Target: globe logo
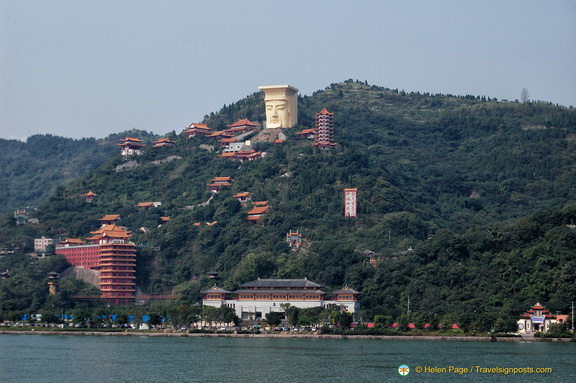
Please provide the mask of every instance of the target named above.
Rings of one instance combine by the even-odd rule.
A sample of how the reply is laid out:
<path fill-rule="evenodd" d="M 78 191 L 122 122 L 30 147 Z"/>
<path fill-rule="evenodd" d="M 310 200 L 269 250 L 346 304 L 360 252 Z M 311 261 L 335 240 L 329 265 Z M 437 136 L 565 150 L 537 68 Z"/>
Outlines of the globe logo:
<path fill-rule="evenodd" d="M 398 373 L 403 376 L 404 376 L 408 375 L 410 371 L 409 366 L 405 365 L 400 365 L 398 368 Z"/>

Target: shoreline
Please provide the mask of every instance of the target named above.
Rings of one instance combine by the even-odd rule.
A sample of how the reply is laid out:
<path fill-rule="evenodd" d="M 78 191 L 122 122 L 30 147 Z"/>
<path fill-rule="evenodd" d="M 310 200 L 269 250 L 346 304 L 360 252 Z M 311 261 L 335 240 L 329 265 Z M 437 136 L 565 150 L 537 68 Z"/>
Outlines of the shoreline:
<path fill-rule="evenodd" d="M 168 332 L 136 332 L 132 331 L 118 332 L 64 331 L 7 331 L 3 330 L 0 334 L 5 335 L 65 335 L 88 336 L 134 336 L 189 337 L 240 338 L 290 338 L 313 339 L 364 339 L 387 340 L 423 340 L 446 341 L 491 341 L 491 336 L 429 336 L 425 335 L 421 336 L 409 335 L 343 335 L 321 334 L 269 334 L 265 333 L 257 334 L 204 333 Z M 514 342 L 570 342 L 572 338 L 540 338 L 532 337 L 528 338 L 516 337 L 496 337 L 497 341 Z"/>

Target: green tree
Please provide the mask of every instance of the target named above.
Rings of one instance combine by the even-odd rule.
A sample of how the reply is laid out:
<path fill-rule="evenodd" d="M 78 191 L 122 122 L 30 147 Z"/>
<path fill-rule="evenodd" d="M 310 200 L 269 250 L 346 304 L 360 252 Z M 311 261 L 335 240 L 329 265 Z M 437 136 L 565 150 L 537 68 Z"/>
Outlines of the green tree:
<path fill-rule="evenodd" d="M 275 312 L 270 312 L 265 315 L 266 319 L 266 320 L 270 326 L 277 327 L 281 323 L 283 315 L 281 313 Z"/>

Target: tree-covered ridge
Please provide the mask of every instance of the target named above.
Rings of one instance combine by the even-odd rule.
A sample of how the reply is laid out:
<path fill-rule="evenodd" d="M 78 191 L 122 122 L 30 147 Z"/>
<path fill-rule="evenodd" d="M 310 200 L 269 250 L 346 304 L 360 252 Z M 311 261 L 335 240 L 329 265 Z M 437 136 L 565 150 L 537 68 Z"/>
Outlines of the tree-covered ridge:
<path fill-rule="evenodd" d="M 187 302 L 199 300 L 199 292 L 213 283 L 206 274 L 212 270 L 219 271 L 223 287 L 230 289 L 257 277 L 308 278 L 334 290 L 346 284 L 361 292 L 365 320 L 378 314 L 395 316 L 404 311 L 409 294 L 412 312 L 459 313 L 472 307 L 487 315 L 516 315 L 536 299 L 563 311 L 573 295 L 574 271 L 561 268 L 574 262 L 571 223 L 576 195 L 574 184 L 574 143 L 576 119 L 575 111 L 544 103 L 503 103 L 481 97 L 410 94 L 350 81 L 333 85 L 299 101 L 299 126 L 284 131 L 290 139 L 283 145 L 256 143 L 256 149 L 268 153 L 262 159 L 240 163 L 218 157 L 218 144 L 201 137 L 188 139 L 174 131 L 167 136 L 176 142 L 172 147 L 146 148 L 141 156 L 124 158 L 119 155 L 65 189 L 59 188 L 37 214 L 41 224 L 35 233 L 56 237 L 85 237 L 99 226 L 98 218 L 106 214 L 121 214 L 120 223 L 134 232 L 134 242 L 143 246 L 138 257 L 138 286 L 147 293 L 173 290 Z M 263 120 L 262 96 L 256 93 L 209 116 L 203 121 L 217 131 L 241 118 Z M 328 151 L 313 149 L 308 140 L 296 139 L 296 131 L 313 127 L 315 114 L 325 107 L 335 115 L 335 148 Z M 233 194 L 250 191 L 255 201 L 269 201 L 270 210 L 257 225 L 245 221 L 250 206 L 242 207 Z M 359 219 L 343 218 L 343 188 L 359 188 Z M 308 248 L 293 252 L 284 240 L 287 233 L 297 229 L 312 245 Z M 211 199 L 207 184 L 216 176 L 231 176 L 235 181 Z M 361 252 L 370 248 L 381 261 L 373 268 Z M 147 201 L 163 202 L 157 209 L 139 210 L 135 205 Z M 98 194 L 91 204 L 78 196 L 90 190 Z M 165 224 L 159 219 L 167 215 L 172 219 Z M 558 234 L 563 238 L 561 244 L 554 244 Z"/>
<path fill-rule="evenodd" d="M 120 139 L 125 137 L 120 133 L 111 135 L 104 139 L 87 138 L 81 139 L 73 139 L 49 135 L 32 135 L 25 141 L 0 139 L 0 176 L 2 183 L 0 190 L 0 213 L 5 213 L 30 206 L 36 207 L 42 202 L 48 199 L 57 186 L 70 184 L 76 179 L 97 168 L 113 156 L 118 153 L 118 143 Z M 140 131 L 124 132 L 134 134 L 146 139 L 148 143 L 154 136 Z"/>

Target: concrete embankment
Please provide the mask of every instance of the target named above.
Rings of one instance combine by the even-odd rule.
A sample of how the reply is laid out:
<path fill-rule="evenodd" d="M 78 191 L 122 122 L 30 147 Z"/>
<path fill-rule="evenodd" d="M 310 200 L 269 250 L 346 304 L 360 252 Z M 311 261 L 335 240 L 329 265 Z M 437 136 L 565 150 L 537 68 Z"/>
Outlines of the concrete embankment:
<path fill-rule="evenodd" d="M 439 341 L 491 341 L 491 337 L 459 336 L 407 336 L 383 335 L 379 336 L 373 335 L 342 335 L 320 334 L 313 333 L 301 334 L 292 333 L 272 334 L 265 333 L 257 334 L 208 333 L 194 333 L 165 331 L 151 332 L 132 331 L 118 332 L 90 331 L 31 331 L 0 331 L 0 334 L 25 335 L 66 335 L 89 336 L 149 336 L 172 337 L 217 337 L 254 338 L 290 338 L 313 339 L 365 339 L 388 340 L 416 340 Z M 517 342 L 570 342 L 570 338 L 533 338 L 528 339 L 519 337 L 498 337 L 496 341 Z"/>

